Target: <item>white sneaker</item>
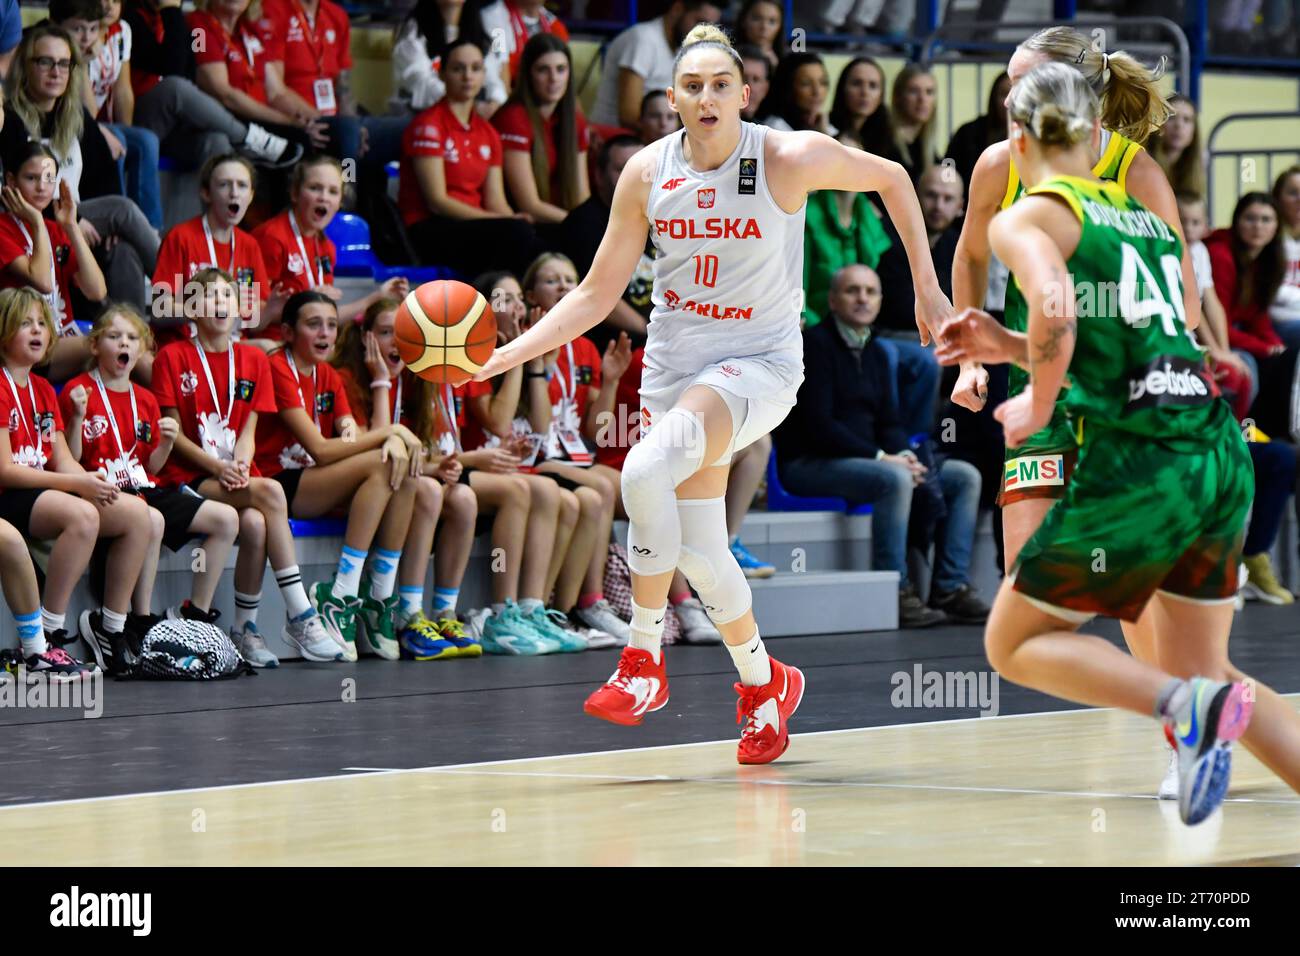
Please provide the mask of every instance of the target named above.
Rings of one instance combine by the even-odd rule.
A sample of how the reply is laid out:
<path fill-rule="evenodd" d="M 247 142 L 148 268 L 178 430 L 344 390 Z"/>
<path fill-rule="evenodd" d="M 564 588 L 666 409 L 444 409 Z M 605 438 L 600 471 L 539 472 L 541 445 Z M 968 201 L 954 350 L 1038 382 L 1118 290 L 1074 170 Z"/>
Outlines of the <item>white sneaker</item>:
<path fill-rule="evenodd" d="M 482 641 L 484 634 L 484 626 L 492 614 L 491 607 L 484 608 L 468 611 L 461 620 L 467 632 L 477 640 Z"/>
<path fill-rule="evenodd" d="M 298 649 L 302 656 L 308 660 L 322 662 L 344 661 L 344 650 L 327 630 L 319 615 L 313 610 L 286 623 L 283 633 L 285 641 Z"/>
<path fill-rule="evenodd" d="M 286 167 L 295 164 L 302 156 L 302 146 L 273 133 L 254 123 L 249 123 L 246 138 L 239 146 L 240 151 L 247 153 L 250 157 L 275 167 Z"/>
<path fill-rule="evenodd" d="M 626 646 L 630 640 L 630 624 L 619 617 L 606 599 L 603 598 L 586 608 L 576 608 L 571 614 L 581 626 L 613 638 L 613 643 L 603 643 L 592 647 Z"/>
<path fill-rule="evenodd" d="M 568 614 L 569 622 L 573 629 L 587 641 L 587 649 L 604 649 L 625 646 L 626 642 L 621 642 L 617 636 L 596 628 L 587 626 L 586 622 L 579 617 L 576 610 Z"/>
<path fill-rule="evenodd" d="M 682 642 L 689 644 L 723 644 L 722 636 L 709 618 L 700 601 L 694 597 L 674 606 L 675 611 L 682 626 Z"/>
<path fill-rule="evenodd" d="M 231 633 L 231 640 L 243 658 L 255 668 L 278 668 L 279 660 L 268 648 L 263 637 L 253 622 L 247 622 L 243 628 L 234 628 Z"/>
<path fill-rule="evenodd" d="M 1169 758 L 1169 764 L 1165 775 L 1158 789 L 1158 799 L 1165 800 L 1177 800 L 1179 795 L 1179 764 L 1177 752 L 1170 749 Z"/>

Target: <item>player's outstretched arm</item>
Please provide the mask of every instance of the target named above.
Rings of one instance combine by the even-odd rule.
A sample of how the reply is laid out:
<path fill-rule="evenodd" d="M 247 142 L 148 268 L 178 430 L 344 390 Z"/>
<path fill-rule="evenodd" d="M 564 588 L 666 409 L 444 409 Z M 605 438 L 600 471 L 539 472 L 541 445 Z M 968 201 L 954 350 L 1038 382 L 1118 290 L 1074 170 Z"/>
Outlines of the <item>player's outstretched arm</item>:
<path fill-rule="evenodd" d="M 780 147 L 782 157 L 791 161 L 807 191 L 825 189 L 879 193 L 902 240 L 913 275 L 916 301 L 916 319 L 922 343 L 926 344 L 952 314 L 952 306 L 940 288 L 934 267 L 923 217 L 911 179 L 901 165 L 860 149 L 847 147 L 824 134 L 803 131 L 783 136 Z"/>
<path fill-rule="evenodd" d="M 645 247 L 649 226 L 645 213 L 649 183 L 653 175 L 657 153 L 655 147 L 648 147 L 633 157 L 625 166 L 615 190 L 608 226 L 590 269 L 579 285 L 525 332 L 496 350 L 486 364 L 473 378 L 479 381 L 487 379 L 572 341 L 610 314 L 623 293 Z"/>

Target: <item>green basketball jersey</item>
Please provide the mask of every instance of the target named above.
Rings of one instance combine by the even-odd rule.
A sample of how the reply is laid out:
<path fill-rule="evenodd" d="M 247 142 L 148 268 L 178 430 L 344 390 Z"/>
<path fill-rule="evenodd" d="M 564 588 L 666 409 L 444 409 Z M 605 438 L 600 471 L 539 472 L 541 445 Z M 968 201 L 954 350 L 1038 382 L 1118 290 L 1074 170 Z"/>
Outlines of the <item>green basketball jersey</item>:
<path fill-rule="evenodd" d="M 1073 385 L 1064 394 L 1064 407 L 1073 420 L 1084 420 L 1089 428 L 1102 428 L 1150 438 L 1219 441 L 1227 410 L 1185 320 L 1181 271 L 1182 241 L 1170 226 L 1116 184 L 1061 175 L 1028 190 L 1029 195 L 1053 195 L 1067 202 L 1083 226 L 1078 245 L 1066 264 L 1075 285 L 1077 336 L 1068 374 Z"/>

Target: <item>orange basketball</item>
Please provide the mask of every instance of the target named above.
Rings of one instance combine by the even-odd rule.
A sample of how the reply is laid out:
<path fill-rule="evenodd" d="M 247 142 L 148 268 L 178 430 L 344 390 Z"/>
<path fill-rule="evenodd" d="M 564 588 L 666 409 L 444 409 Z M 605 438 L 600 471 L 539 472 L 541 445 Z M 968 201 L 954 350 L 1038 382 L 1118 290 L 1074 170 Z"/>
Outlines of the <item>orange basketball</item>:
<path fill-rule="evenodd" d="M 418 376 L 436 383 L 458 385 L 470 379 L 495 351 L 497 327 L 494 314 L 483 295 L 471 286 L 458 281 L 438 280 L 421 285 L 410 292 L 397 311 L 395 319 L 395 338 L 398 351 L 408 368 Z"/>

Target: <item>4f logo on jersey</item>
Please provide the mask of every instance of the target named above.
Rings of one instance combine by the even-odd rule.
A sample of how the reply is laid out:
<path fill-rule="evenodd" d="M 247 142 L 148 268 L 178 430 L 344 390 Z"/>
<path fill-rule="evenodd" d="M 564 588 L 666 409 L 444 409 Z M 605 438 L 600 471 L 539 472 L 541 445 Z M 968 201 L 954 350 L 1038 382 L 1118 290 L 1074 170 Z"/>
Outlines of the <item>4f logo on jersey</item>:
<path fill-rule="evenodd" d="M 324 414 L 332 412 L 334 408 L 334 393 L 330 390 L 316 395 L 315 400 L 315 408 L 317 413 Z"/>
<path fill-rule="evenodd" d="M 738 195 L 755 195 L 758 162 L 756 158 L 741 158 L 739 164 Z"/>
<path fill-rule="evenodd" d="M 669 179 L 664 182 L 661 188 L 666 191 L 673 191 L 685 182 L 685 178 L 683 177 Z"/>
<path fill-rule="evenodd" d="M 254 381 L 243 379 L 238 379 L 236 387 L 236 399 L 248 402 L 252 401 L 254 389 Z"/>
<path fill-rule="evenodd" d="M 697 190 L 697 202 L 698 208 L 705 209 L 710 209 L 714 207 L 716 191 L 713 187 L 706 189 L 701 189 Z"/>

